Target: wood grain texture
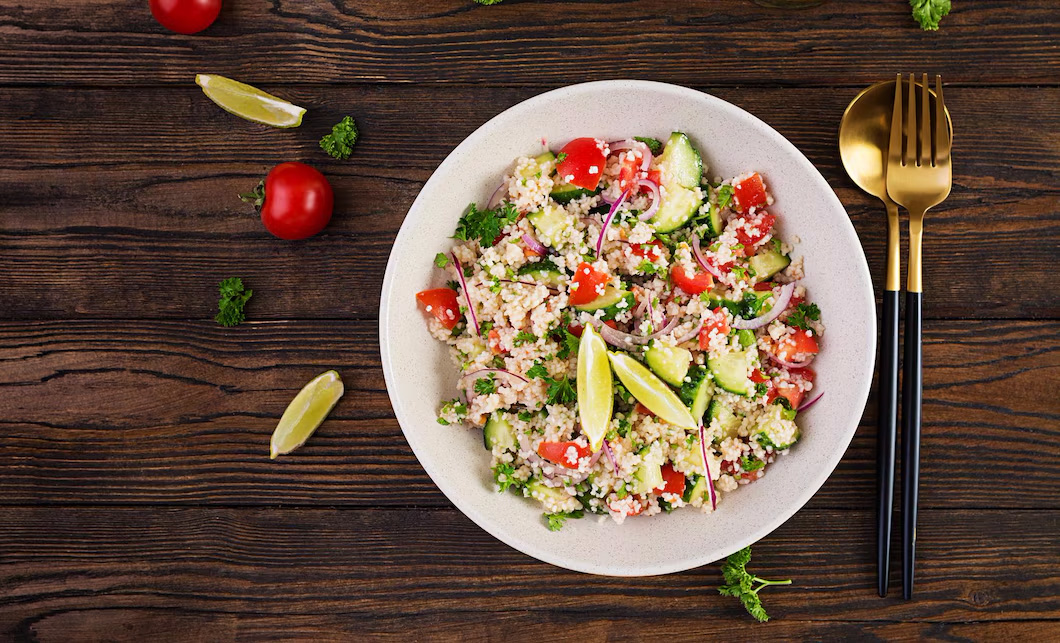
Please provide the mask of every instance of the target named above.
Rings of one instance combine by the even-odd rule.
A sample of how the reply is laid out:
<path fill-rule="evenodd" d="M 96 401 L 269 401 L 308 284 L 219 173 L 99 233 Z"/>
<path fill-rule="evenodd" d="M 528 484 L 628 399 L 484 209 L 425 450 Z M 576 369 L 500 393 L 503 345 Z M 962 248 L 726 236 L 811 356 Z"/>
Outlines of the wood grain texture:
<path fill-rule="evenodd" d="M 1054 52 L 1060 40 L 1060 13 L 1052 0 L 1023 0 L 1017 19 L 1008 0 L 963 3 L 945 20 L 943 34 L 921 32 L 903 2 L 833 0 L 801 12 L 767 9 L 746 0 L 621 1 L 611 0 L 508 1 L 499 6 L 481 7 L 468 0 L 321 2 L 291 0 L 227 3 L 217 23 L 198 37 L 181 37 L 167 32 L 153 20 L 141 1 L 87 2 L 48 0 L 32 3 L 4 0 L 0 5 L 0 31 L 6 46 L 0 50 L 0 83 L 137 85 L 188 82 L 195 71 L 214 71 L 252 82 L 387 82 L 525 84 L 561 84 L 617 77 L 642 77 L 686 84 L 710 82 L 775 86 L 778 82 L 859 85 L 902 69 L 927 68 L 956 80 L 978 83 L 1057 83 L 1060 68 Z"/>
<path fill-rule="evenodd" d="M 375 321 L 252 322 L 231 330 L 205 323 L 167 322 L 0 322 L 0 487 L 8 504 L 178 503 L 343 505 L 356 507 L 449 506 L 412 455 L 393 416 L 380 368 Z M 927 325 L 924 341 L 924 416 L 922 504 L 926 509 L 994 507 L 1060 509 L 1055 487 L 1060 475 L 1060 412 L 1054 392 L 1060 388 L 1060 322 L 1010 322 L 940 321 Z M 347 393 L 325 424 L 298 453 L 274 462 L 267 459 L 268 438 L 284 408 L 303 383 L 331 367 L 343 374 Z M 868 509 L 873 495 L 875 402 L 870 400 L 860 429 L 846 457 L 813 502 L 815 507 Z M 983 484 L 984 462 L 1005 473 Z"/>
<path fill-rule="evenodd" d="M 548 566 L 507 548 L 455 511 L 370 511 L 203 508 L 11 508 L 0 536 L 0 634 L 19 635 L 109 632 L 110 641 L 159 631 L 160 626 L 180 627 L 187 638 L 212 630 L 221 638 L 267 634 L 268 630 L 337 636 L 357 629 L 369 635 L 451 638 L 466 632 L 476 640 L 540 640 L 540 627 L 560 629 L 557 636 L 588 632 L 590 640 L 635 640 L 650 633 L 713 639 L 792 634 L 839 639 L 858 631 L 860 621 L 879 621 L 870 629 L 880 637 L 981 633 L 1055 633 L 1060 611 L 1060 582 L 1055 535 L 1060 526 L 1060 513 L 983 510 L 924 512 L 921 522 L 918 600 L 878 599 L 872 587 L 872 520 L 869 512 L 802 511 L 756 546 L 751 568 L 764 578 L 794 578 L 793 586 L 769 589 L 762 597 L 774 620 L 760 629 L 735 601 L 715 593 L 720 577 L 716 564 L 668 576 L 640 578 L 591 577 Z M 830 538 L 805 538 L 806 533 L 827 533 Z M 916 621 L 917 625 L 890 625 L 897 621 Z"/>
<path fill-rule="evenodd" d="M 434 168 L 461 139 L 499 110 L 537 93 L 537 89 L 461 87 L 461 102 L 422 86 L 385 88 L 364 86 L 335 88 L 301 87 L 286 95 L 315 109 L 297 131 L 275 130 L 237 120 L 212 105 L 196 88 L 132 90 L 0 89 L 0 139 L 8 143 L 0 162 L 0 320 L 69 317 L 207 319 L 214 313 L 216 282 L 238 273 L 259 293 L 252 305 L 255 319 L 375 317 L 385 263 L 402 217 Z M 928 218 L 925 245 L 926 318 L 1060 318 L 1060 281 L 1041 278 L 1041 266 L 1051 264 L 1060 249 L 1060 129 L 1060 89 L 953 89 L 946 98 L 963 125 L 955 139 L 956 173 L 953 194 Z M 849 210 L 877 281 L 882 273 L 884 244 L 882 207 L 849 182 L 838 162 L 835 127 L 854 89 L 744 89 L 710 88 L 712 92 L 757 114 L 793 141 L 822 171 Z M 339 208 L 328 229 L 316 238 L 293 244 L 270 237 L 251 208 L 234 197 L 253 186 L 274 162 L 301 159 L 323 167 L 336 189 Z M 356 114 L 364 136 L 348 163 L 327 162 L 316 141 L 346 111 Z M 1026 111 L 1008 109 L 1015 95 Z M 314 265 L 314 278 L 305 280 L 306 265 Z M 1013 298 L 1013 290 L 1035 295 Z"/>

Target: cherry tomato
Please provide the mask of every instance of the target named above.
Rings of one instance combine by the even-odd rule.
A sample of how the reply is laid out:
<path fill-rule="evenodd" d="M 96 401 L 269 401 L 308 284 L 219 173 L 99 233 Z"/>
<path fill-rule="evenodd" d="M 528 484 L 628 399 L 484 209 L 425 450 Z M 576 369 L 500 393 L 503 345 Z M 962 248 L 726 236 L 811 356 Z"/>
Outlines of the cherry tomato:
<path fill-rule="evenodd" d="M 684 491 L 686 483 L 685 475 L 675 470 L 670 462 L 663 465 L 661 470 L 664 481 L 664 485 L 654 490 L 656 494 L 669 493 L 678 495 L 682 495 Z"/>
<path fill-rule="evenodd" d="M 765 187 L 761 177 L 758 173 L 754 173 L 748 178 L 735 185 L 734 186 L 734 193 L 735 209 L 743 213 L 752 207 L 757 207 L 766 204 L 767 200 Z"/>
<path fill-rule="evenodd" d="M 660 240 L 656 239 L 646 243 L 634 243 L 630 244 L 631 251 L 633 255 L 646 259 L 653 262 L 662 256 L 662 250 L 665 246 Z"/>
<path fill-rule="evenodd" d="M 698 272 L 694 272 L 690 275 L 679 265 L 674 265 L 671 271 L 671 277 L 675 285 L 687 293 L 693 295 L 697 295 L 713 287 L 714 284 L 712 275 L 706 271 Z"/>
<path fill-rule="evenodd" d="M 174 32 L 190 35 L 202 31 L 211 25 L 217 18 L 222 6 L 221 0 L 149 0 L 149 7 L 156 20 L 164 27 Z"/>
<path fill-rule="evenodd" d="M 586 446 L 582 446 L 573 441 L 559 442 L 553 442 L 545 441 L 540 443 L 537 451 L 540 456 L 554 463 L 573 468 L 578 468 L 578 460 L 591 454 L 591 450 Z"/>
<path fill-rule="evenodd" d="M 719 335 L 727 335 L 729 331 L 727 320 L 723 308 L 719 306 L 712 311 L 712 314 L 703 316 L 703 325 L 700 331 L 699 338 L 699 346 L 701 350 L 707 350 L 710 342 L 710 335 L 712 330 L 716 330 Z"/>
<path fill-rule="evenodd" d="M 569 303 L 573 305 L 583 305 L 592 301 L 602 294 L 606 285 L 611 280 L 607 273 L 596 270 L 588 262 L 582 262 L 577 269 L 572 283 L 578 287 L 572 287 L 569 298 Z"/>
<path fill-rule="evenodd" d="M 767 213 L 763 213 L 755 217 L 748 225 L 749 230 L 745 230 L 745 226 L 737 229 L 737 236 L 738 240 L 743 246 L 743 255 L 748 256 L 753 255 L 757 247 L 770 232 L 776 220 L 775 216 Z"/>
<path fill-rule="evenodd" d="M 449 288 L 437 288 L 416 293 L 416 300 L 423 306 L 425 311 L 433 315 L 446 328 L 451 330 L 461 321 L 463 317 L 459 310 L 456 292 Z"/>
<path fill-rule="evenodd" d="M 261 207 L 261 220 L 270 233 L 282 239 L 293 240 L 303 239 L 319 233 L 329 222 L 333 209 L 333 190 L 324 175 L 310 166 L 296 162 L 278 164 L 269 173 L 264 181 L 263 192 L 255 193 L 254 198 L 244 194 L 244 200 L 252 200 Z"/>
<path fill-rule="evenodd" d="M 569 142 L 561 149 L 560 155 L 564 159 L 557 164 L 557 174 L 568 183 L 589 190 L 595 190 L 599 183 L 604 171 L 606 160 L 603 150 L 603 143 L 593 138 L 578 138 Z"/>

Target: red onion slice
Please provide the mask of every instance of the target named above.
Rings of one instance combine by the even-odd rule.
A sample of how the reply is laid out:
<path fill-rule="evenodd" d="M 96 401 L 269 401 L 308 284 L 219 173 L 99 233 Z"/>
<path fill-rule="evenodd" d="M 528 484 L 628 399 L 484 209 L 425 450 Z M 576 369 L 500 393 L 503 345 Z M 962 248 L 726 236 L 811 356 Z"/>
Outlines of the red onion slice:
<path fill-rule="evenodd" d="M 776 296 L 776 300 L 769 312 L 753 319 L 747 320 L 737 317 L 733 323 L 733 327 L 737 329 L 758 329 L 770 323 L 782 314 L 786 309 L 790 301 L 796 284 L 792 282 L 782 286 L 780 293 Z"/>
<path fill-rule="evenodd" d="M 823 397 L 824 393 L 823 391 L 816 396 L 800 405 L 796 410 L 800 412 L 806 410 L 814 404 Z"/>
<path fill-rule="evenodd" d="M 722 280 L 722 275 L 719 270 L 708 263 L 705 259 L 701 249 L 701 243 L 698 236 L 692 235 L 692 248 L 694 257 L 701 267 L 719 280 Z"/>
<path fill-rule="evenodd" d="M 662 199 L 659 185 L 655 182 L 648 179 L 643 179 L 639 181 L 639 185 L 648 187 L 652 194 L 652 202 L 650 207 L 639 216 L 640 221 L 647 221 L 651 219 L 659 209 Z"/>
<path fill-rule="evenodd" d="M 603 451 L 607 456 L 611 464 L 615 474 L 618 475 L 620 471 L 619 466 L 616 460 L 610 447 L 609 442 L 605 439 L 603 442 Z"/>
<path fill-rule="evenodd" d="M 616 141 L 608 144 L 609 148 L 611 152 L 630 150 L 632 149 L 640 151 L 642 158 L 640 170 L 644 172 L 648 170 L 653 160 L 653 155 L 648 145 L 640 141 L 627 139 L 620 141 Z"/>
<path fill-rule="evenodd" d="M 804 368 L 810 365 L 816 356 L 816 354 L 812 354 L 806 359 L 800 362 L 792 362 L 784 360 L 768 352 L 766 354 L 771 360 L 780 365 L 790 369 L 795 369 Z"/>
<path fill-rule="evenodd" d="M 478 380 L 487 377 L 491 374 L 506 376 L 508 378 L 518 380 L 528 384 L 529 380 L 515 373 L 503 369 L 489 368 L 485 368 L 473 372 L 463 376 L 464 384 L 463 384 L 466 396 L 469 402 L 478 395 L 474 390 L 474 383 Z"/>
<path fill-rule="evenodd" d="M 619 198 L 611 207 L 610 211 L 605 219 L 599 236 L 596 245 L 596 253 L 598 257 L 600 256 L 606 233 L 614 218 L 621 206 L 629 196 L 630 190 L 628 189 L 621 194 Z"/>
<path fill-rule="evenodd" d="M 644 345 L 653 339 L 657 339 L 666 335 L 671 332 L 677 325 L 679 318 L 675 317 L 662 329 L 649 335 L 645 336 L 626 333 L 610 327 L 598 319 L 594 318 L 591 322 L 598 330 L 605 341 L 615 347 L 627 350 L 633 345 Z"/>
<path fill-rule="evenodd" d="M 468 306 L 468 311 L 474 327 L 476 335 L 481 336 L 476 314 L 465 279 L 462 266 L 455 253 L 451 253 L 459 280 L 465 296 Z"/>
<path fill-rule="evenodd" d="M 528 233 L 524 233 L 521 238 L 528 248 L 539 254 L 544 255 L 548 252 L 547 248 L 536 239 Z"/>
<path fill-rule="evenodd" d="M 716 510 L 717 506 L 717 497 L 710 469 L 705 437 L 705 425 L 700 423 L 699 430 L 699 438 L 708 486 L 712 506 L 712 510 Z"/>
<path fill-rule="evenodd" d="M 487 209 L 493 209 L 498 206 L 501 200 L 502 193 L 507 186 L 507 181 L 504 181 L 496 188 L 494 192 L 491 196 L 487 204 Z"/>

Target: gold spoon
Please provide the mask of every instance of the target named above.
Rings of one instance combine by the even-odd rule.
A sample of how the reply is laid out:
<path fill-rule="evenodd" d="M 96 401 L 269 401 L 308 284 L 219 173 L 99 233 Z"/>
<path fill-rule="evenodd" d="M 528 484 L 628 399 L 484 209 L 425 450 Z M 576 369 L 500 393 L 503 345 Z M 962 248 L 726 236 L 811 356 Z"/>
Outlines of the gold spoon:
<path fill-rule="evenodd" d="M 877 571 L 879 596 L 886 596 L 889 583 L 889 567 L 893 496 L 897 407 L 898 349 L 898 293 L 900 286 L 900 237 L 897 205 L 888 196 L 886 186 L 886 169 L 895 92 L 895 80 L 876 83 L 859 93 L 848 106 L 842 117 L 839 134 L 839 148 L 844 167 L 851 178 L 861 189 L 883 201 L 887 212 L 888 234 L 885 286 L 882 302 L 877 421 L 878 429 L 877 470 L 878 474 L 877 535 Z M 946 117 L 952 133 L 952 124 L 947 110 Z"/>

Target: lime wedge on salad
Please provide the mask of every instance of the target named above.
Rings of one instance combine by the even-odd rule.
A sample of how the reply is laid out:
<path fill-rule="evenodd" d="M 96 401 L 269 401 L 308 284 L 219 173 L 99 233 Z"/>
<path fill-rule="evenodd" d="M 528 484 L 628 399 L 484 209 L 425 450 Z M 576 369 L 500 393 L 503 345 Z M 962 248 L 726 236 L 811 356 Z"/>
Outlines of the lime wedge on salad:
<path fill-rule="evenodd" d="M 311 380 L 295 397 L 287 407 L 272 435 L 271 444 L 271 459 L 289 453 L 303 444 L 324 420 L 345 392 L 343 384 L 338 373 L 332 369 Z"/>
<path fill-rule="evenodd" d="M 695 430 L 699 425 L 674 391 L 646 367 L 633 358 L 625 354 L 612 352 L 608 354 L 615 373 L 628 391 L 642 404 L 658 417 L 678 427 Z"/>
<path fill-rule="evenodd" d="M 614 395 L 612 389 L 612 377 L 606 344 L 597 331 L 590 325 L 586 325 L 579 344 L 577 371 L 577 397 L 582 431 L 589 438 L 591 450 L 595 452 L 600 449 L 610 424 L 613 409 Z"/>
<path fill-rule="evenodd" d="M 247 120 L 279 128 L 292 128 L 300 125 L 306 110 L 251 86 L 219 75 L 197 74 L 195 80 L 209 98 L 224 110 Z"/>

